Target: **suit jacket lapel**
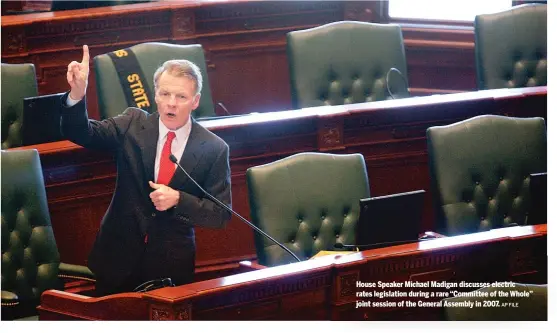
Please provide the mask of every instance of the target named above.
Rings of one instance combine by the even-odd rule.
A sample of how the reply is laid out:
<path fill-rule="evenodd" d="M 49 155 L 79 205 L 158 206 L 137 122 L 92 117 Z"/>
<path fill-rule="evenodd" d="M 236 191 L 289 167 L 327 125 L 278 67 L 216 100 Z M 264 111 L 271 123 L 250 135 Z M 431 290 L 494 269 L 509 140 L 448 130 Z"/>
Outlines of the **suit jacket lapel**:
<path fill-rule="evenodd" d="M 182 167 L 193 177 L 192 174 L 204 154 L 204 149 L 205 139 L 202 137 L 201 126 L 191 118 L 192 124 L 192 129 L 182 156 L 179 162 Z M 188 179 L 186 175 L 182 171 L 177 168 L 168 186 L 174 189 L 180 189 Z"/>
<path fill-rule="evenodd" d="M 143 132 L 141 136 L 141 144 L 142 162 L 147 180 L 153 180 L 155 183 L 154 176 L 154 168 L 158 138 L 159 133 L 158 122 L 158 113 L 154 113 L 149 115 L 143 125 Z"/>

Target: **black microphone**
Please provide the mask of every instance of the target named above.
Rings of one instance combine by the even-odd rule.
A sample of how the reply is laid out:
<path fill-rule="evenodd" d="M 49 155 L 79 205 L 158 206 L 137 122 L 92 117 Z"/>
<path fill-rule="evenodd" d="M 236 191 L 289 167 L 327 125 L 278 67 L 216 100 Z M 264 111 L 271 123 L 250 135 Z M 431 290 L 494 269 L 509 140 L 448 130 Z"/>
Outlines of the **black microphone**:
<path fill-rule="evenodd" d="M 408 92 L 408 82 L 402 72 L 396 68 L 393 67 L 389 69 L 386 75 L 386 80 L 387 90 L 389 94 L 392 99 L 396 99 L 392 92 L 391 91 L 389 82 L 389 78 L 392 71 L 397 72 L 402 79 L 403 79 L 405 84 L 406 92 Z"/>
<path fill-rule="evenodd" d="M 233 210 L 225 204 L 213 196 L 200 186 L 188 173 L 178 162 L 176 157 L 172 154 L 170 154 L 169 158 L 171 162 L 177 165 L 182 171 L 202 192 L 213 202 L 222 208 L 226 210 L 237 217 L 253 229 L 259 233 L 264 236 L 287 252 L 300 263 L 301 261 L 294 253 L 272 237 L 240 215 Z"/>

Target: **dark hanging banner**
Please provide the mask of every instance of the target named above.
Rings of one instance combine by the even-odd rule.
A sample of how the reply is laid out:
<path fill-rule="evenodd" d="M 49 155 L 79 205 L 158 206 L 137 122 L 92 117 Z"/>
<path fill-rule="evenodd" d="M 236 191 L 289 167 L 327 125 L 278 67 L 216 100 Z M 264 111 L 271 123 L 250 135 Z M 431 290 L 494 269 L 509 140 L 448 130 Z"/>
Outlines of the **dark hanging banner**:
<path fill-rule="evenodd" d="M 142 109 L 150 113 L 154 112 L 154 96 L 151 92 L 147 82 L 148 82 L 140 67 L 136 57 L 132 50 L 128 48 L 108 53 L 117 71 L 121 86 L 124 91 L 128 105 Z"/>

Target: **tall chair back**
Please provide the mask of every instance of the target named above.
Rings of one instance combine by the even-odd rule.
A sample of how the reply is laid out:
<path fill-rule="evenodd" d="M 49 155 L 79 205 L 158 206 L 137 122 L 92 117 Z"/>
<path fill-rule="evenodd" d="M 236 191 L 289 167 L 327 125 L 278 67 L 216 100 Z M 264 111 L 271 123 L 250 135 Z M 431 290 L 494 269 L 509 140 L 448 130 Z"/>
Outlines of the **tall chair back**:
<path fill-rule="evenodd" d="M 29 63 L 21 64 L 11 64 L 1 63 L 1 88 L 2 92 L 1 105 L 1 149 L 7 149 L 22 146 L 22 135 L 21 130 L 23 115 L 23 98 L 38 96 L 38 91 L 34 64 Z"/>
<path fill-rule="evenodd" d="M 292 102 L 295 109 L 316 106 L 349 104 L 383 100 L 391 98 L 390 93 L 395 98 L 408 97 L 407 69 L 403 39 L 400 26 L 393 24 L 379 24 L 350 21 L 341 21 L 310 29 L 291 32 L 287 34 L 287 53 L 289 64 Z"/>
<path fill-rule="evenodd" d="M 539 4 L 528 4 L 514 7 L 498 13 L 479 15 L 475 17 L 475 48 L 477 85 L 479 90 L 488 89 L 539 86 L 547 85 L 547 5 Z"/>
<path fill-rule="evenodd" d="M 60 258 L 55 241 L 48 208 L 41 164 L 37 150 L 1 151 L 1 174 L 2 178 L 1 187 L 1 213 L 2 217 L 1 232 L 2 263 L 1 267 L 2 283 L 2 314 L 17 317 L 27 316 L 33 314 L 43 291 L 61 287 L 58 277 Z"/>
<path fill-rule="evenodd" d="M 547 167 L 546 138 L 545 122 L 543 118 L 515 118 L 492 115 L 482 115 L 450 125 L 429 128 L 426 132 L 433 195 L 437 211 L 437 231 L 449 235 L 469 233 L 507 226 L 527 224 L 531 201 L 529 182 L 531 173 L 545 172 Z"/>
<path fill-rule="evenodd" d="M 367 173 L 364 159 L 361 154 L 342 155 L 318 153 L 301 153 L 264 165 L 247 169 L 247 181 L 251 216 L 253 223 L 291 250 L 302 260 L 310 258 L 321 250 L 332 250 L 335 243 L 353 244 L 355 240 L 355 227 L 359 217 L 359 199 L 370 197 Z M 259 264 L 272 266 L 295 261 L 292 257 L 282 249 L 259 234 L 254 232 L 256 248 Z"/>

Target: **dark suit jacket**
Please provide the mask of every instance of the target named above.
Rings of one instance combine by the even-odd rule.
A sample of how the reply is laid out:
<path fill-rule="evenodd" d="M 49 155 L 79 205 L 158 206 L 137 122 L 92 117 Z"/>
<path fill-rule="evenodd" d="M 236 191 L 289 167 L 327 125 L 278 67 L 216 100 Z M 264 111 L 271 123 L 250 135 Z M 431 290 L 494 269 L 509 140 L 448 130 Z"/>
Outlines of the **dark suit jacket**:
<path fill-rule="evenodd" d="M 231 217 L 229 213 L 204 197 L 202 192 L 178 168 L 168 186 L 181 192 L 178 205 L 164 212 L 157 212 L 149 196 L 151 190 L 148 181 L 153 181 L 158 133 L 158 113 L 150 114 L 136 108 L 129 108 L 121 115 L 101 121 L 88 120 L 85 98 L 71 107 L 63 107 L 61 126 L 63 134 L 73 142 L 87 148 L 110 151 L 115 154 L 117 169 L 116 187 L 109 207 L 103 219 L 93 248 L 90 254 L 88 265 L 98 279 L 113 287 L 117 287 L 140 267 L 143 281 L 158 278 L 171 277 L 174 283 L 181 284 L 191 282 L 195 265 L 195 240 L 193 226 L 222 228 Z M 231 188 L 228 145 L 220 138 L 192 120 L 192 131 L 179 163 L 207 192 L 231 207 Z M 67 93 L 62 98 L 65 106 Z M 145 243 L 147 233 L 149 242 Z"/>

